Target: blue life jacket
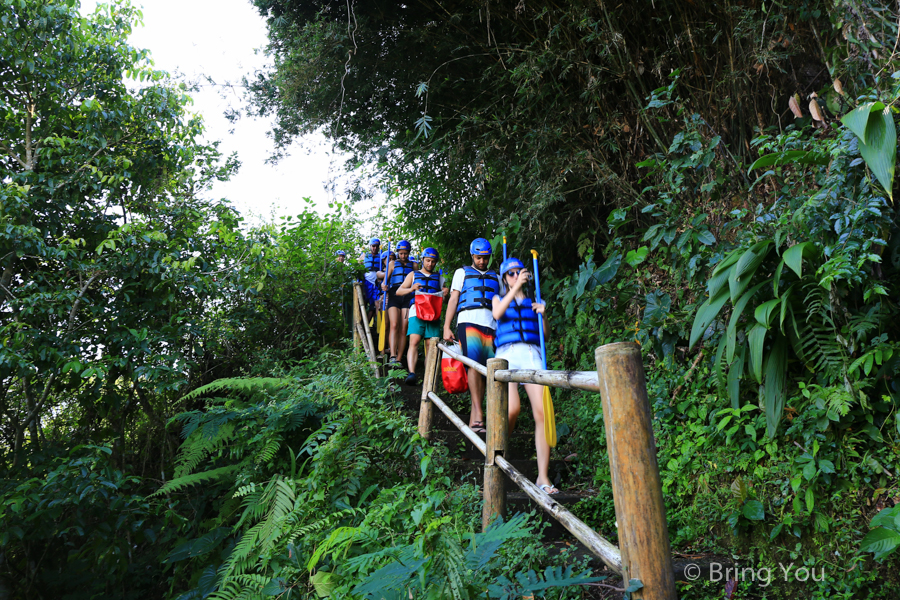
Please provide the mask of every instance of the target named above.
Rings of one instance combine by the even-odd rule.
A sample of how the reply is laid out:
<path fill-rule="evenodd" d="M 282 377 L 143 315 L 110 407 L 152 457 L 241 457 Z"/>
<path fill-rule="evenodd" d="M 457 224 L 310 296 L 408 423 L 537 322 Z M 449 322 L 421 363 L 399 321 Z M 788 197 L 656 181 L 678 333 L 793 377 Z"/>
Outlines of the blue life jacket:
<path fill-rule="evenodd" d="M 465 276 L 458 307 L 458 312 L 474 309 L 481 309 L 492 310 L 492 297 L 500 293 L 500 283 L 498 275 L 493 271 L 488 271 L 483 274 L 471 266 L 464 266 Z"/>
<path fill-rule="evenodd" d="M 373 255 L 370 253 L 366 253 L 364 261 L 364 265 L 367 271 L 376 272 L 380 270 L 380 255 Z"/>
<path fill-rule="evenodd" d="M 408 274 L 414 271 L 414 263 L 408 261 L 404 264 L 395 259 L 388 286 L 392 288 L 400 286 L 403 282 Z"/>
<path fill-rule="evenodd" d="M 533 311 L 531 299 L 525 298 L 520 305 L 514 299 L 499 320 L 496 332 L 496 344 L 498 348 L 506 344 L 523 342 L 537 346 L 540 346 L 539 326 L 538 322 L 539 316 Z"/>
<path fill-rule="evenodd" d="M 414 275 L 414 283 L 418 283 L 422 285 L 416 293 L 436 293 L 441 291 L 440 286 L 440 275 L 437 273 L 433 273 L 429 276 L 425 276 L 421 271 L 416 271 Z"/>

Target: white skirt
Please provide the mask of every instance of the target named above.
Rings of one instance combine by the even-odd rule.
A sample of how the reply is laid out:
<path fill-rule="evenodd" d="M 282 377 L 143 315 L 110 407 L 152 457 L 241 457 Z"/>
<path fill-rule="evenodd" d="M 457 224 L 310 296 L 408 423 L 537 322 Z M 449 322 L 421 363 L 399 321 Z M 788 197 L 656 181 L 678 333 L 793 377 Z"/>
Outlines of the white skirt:
<path fill-rule="evenodd" d="M 509 363 L 509 369 L 521 369 L 542 370 L 543 366 L 540 347 L 522 342 L 503 345 L 499 347 L 495 353 L 495 357 L 506 359 Z"/>

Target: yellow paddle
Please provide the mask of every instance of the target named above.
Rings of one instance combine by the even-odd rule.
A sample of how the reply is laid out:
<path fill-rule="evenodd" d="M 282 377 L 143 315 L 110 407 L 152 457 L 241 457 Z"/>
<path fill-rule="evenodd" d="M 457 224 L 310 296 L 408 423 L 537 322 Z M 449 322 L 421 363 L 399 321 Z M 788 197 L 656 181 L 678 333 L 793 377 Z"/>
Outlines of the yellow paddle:
<path fill-rule="evenodd" d="M 386 340 L 387 303 L 387 299 L 388 291 L 383 291 L 384 299 L 382 310 L 379 314 L 380 315 L 379 328 L 379 335 L 378 346 L 379 352 L 383 352 L 385 348 Z M 384 281 L 385 285 L 388 282 L 390 274 L 387 269 L 390 264 L 390 240 L 388 240 L 387 247 L 387 263 Z"/>
<path fill-rule="evenodd" d="M 544 430 L 546 439 L 550 447 L 555 447 L 557 443 L 557 435 L 555 421 L 555 413 L 549 387 L 545 385 L 543 396 Z M 531 250 L 533 257 L 533 263 L 535 283 L 536 299 L 538 303 L 542 303 L 541 299 L 538 269 L 538 254 L 536 250 Z M 539 332 L 541 347 L 543 369 L 546 370 L 546 348 L 543 321 L 543 315 L 539 315 Z"/>

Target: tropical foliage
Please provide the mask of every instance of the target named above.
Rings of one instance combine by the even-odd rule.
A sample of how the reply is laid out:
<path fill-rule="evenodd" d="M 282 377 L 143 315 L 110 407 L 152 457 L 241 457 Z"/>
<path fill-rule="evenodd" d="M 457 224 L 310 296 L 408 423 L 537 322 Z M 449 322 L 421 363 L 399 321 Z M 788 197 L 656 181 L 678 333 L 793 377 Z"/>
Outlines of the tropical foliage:
<path fill-rule="evenodd" d="M 75 0 L 0 0 L 0 533 L 0 597 L 234 598 L 239 597 L 463 598 L 574 597 L 597 579 L 571 554 L 549 556 L 531 517 L 517 516 L 480 533 L 478 490 L 457 481 L 442 447 L 420 440 L 389 378 L 373 379 L 361 356 L 346 351 L 349 286 L 359 267 L 334 262 L 335 249 L 359 249 L 370 234 L 438 247 L 445 271 L 465 263 L 471 238 L 507 239 L 513 255 L 539 249 L 551 328 L 550 368 L 592 370 L 597 345 L 634 339 L 643 350 L 671 542 L 678 553 L 726 555 L 758 568 L 801 567 L 824 576 L 737 587 L 732 598 L 879 598 L 900 594 L 900 380 L 900 247 L 896 187 L 899 12 L 894 4 L 874 0 L 794 3 L 597 2 L 252 0 L 267 23 L 273 69 L 248 76 L 249 113 L 276 117 L 272 135 L 277 159 L 302 132 L 323 132 L 375 178 L 320 215 L 311 204 L 301 214 L 251 229 L 227 203 L 209 198 L 210 186 L 240 166 L 203 139 L 203 120 L 187 112 L 188 91 L 127 41 L 140 12 L 123 0 L 82 18 Z M 560 452 L 573 466 L 569 485 L 583 493 L 575 512 L 610 539 L 617 539 L 601 406 L 596 394 L 555 392 Z M 723 582 L 680 583 L 682 598 L 722 598 Z M 387 207 L 365 223 L 356 216 L 354 202 L 384 192 Z"/>

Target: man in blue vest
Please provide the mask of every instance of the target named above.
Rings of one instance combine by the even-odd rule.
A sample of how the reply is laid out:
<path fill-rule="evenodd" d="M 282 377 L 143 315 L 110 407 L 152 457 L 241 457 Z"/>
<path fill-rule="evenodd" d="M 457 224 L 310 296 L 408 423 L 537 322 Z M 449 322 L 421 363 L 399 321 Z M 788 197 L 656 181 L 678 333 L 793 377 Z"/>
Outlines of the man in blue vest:
<path fill-rule="evenodd" d="M 369 322 L 371 322 L 375 314 L 375 304 L 380 296 L 378 285 L 379 273 L 381 269 L 380 242 L 379 238 L 372 238 L 369 243 L 370 251 L 361 255 L 359 260 L 363 265 L 365 272 L 364 278 L 366 293 L 366 305 Z"/>
<path fill-rule="evenodd" d="M 390 363 L 399 364 L 407 343 L 407 334 L 409 306 L 409 299 L 396 294 L 408 275 L 415 271 L 416 265 L 408 259 L 412 244 L 405 240 L 401 240 L 396 247 L 396 260 L 391 260 L 388 264 L 382 290 L 388 294 L 387 304 L 390 327 L 389 333 Z"/>
<path fill-rule="evenodd" d="M 472 265 L 457 269 L 452 280 L 443 334 L 444 341 L 459 340 L 463 355 L 485 366 L 488 359 L 494 358 L 494 341 L 496 326 L 492 313 L 492 297 L 500 292 L 500 281 L 496 272 L 486 270 L 492 251 L 490 243 L 485 238 L 477 238 L 470 245 Z M 474 369 L 467 369 L 468 383 L 472 403 L 469 425 L 475 432 L 485 433 L 482 405 L 485 385 L 483 377 Z M 457 320 L 457 332 L 455 337 L 450 327 L 455 316 Z"/>

